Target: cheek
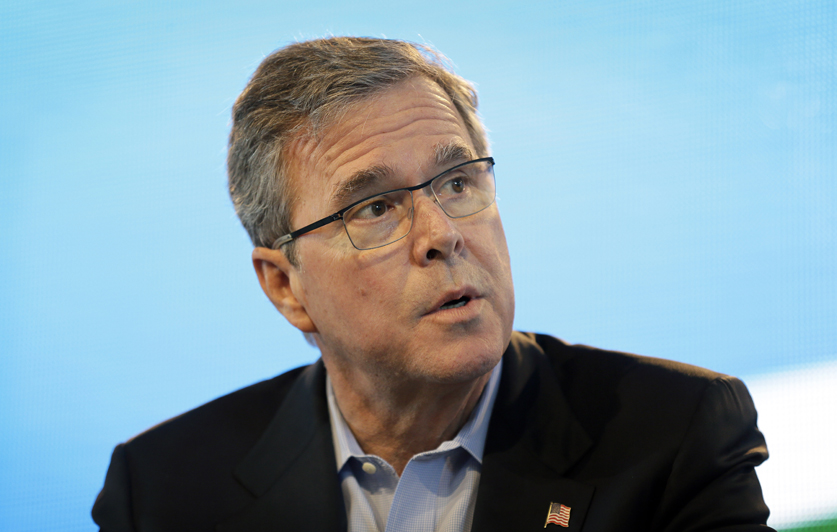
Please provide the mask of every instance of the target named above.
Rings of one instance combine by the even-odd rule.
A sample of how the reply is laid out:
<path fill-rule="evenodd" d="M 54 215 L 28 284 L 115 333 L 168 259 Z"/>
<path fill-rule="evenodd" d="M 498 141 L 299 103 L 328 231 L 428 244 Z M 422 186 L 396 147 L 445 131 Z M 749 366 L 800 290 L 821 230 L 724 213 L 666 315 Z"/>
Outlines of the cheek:
<path fill-rule="evenodd" d="M 404 285 L 398 278 L 398 267 L 383 267 L 385 263 L 364 264 L 365 257 L 350 256 L 338 257 L 312 266 L 311 271 L 329 271 L 329 275 L 317 285 L 317 300 L 325 303 L 320 310 L 329 312 L 329 320 L 337 320 L 344 323 L 353 323 L 359 326 L 369 320 L 380 320 L 381 313 L 391 314 L 395 312 L 399 294 Z M 357 250 L 352 250 L 355 255 Z"/>
<path fill-rule="evenodd" d="M 493 241 L 493 246 L 496 251 L 497 259 L 500 264 L 502 269 L 507 275 L 510 281 L 511 277 L 510 258 L 506 239 L 503 227 L 499 217 L 499 215 L 492 225 Z"/>
<path fill-rule="evenodd" d="M 355 253 L 352 257 L 351 268 L 347 268 L 348 274 L 347 282 L 352 286 L 351 292 L 354 296 L 368 303 L 382 304 L 388 302 L 390 311 L 395 309 L 394 304 L 403 299 L 411 268 L 407 254 L 401 253 L 396 244 L 381 249 Z"/>
<path fill-rule="evenodd" d="M 390 312 L 394 310 L 393 305 L 393 296 L 400 292 L 394 270 L 380 272 L 372 271 L 356 271 L 348 281 L 351 285 L 351 293 L 356 305 L 366 307 L 368 312 L 373 313 L 379 310 Z"/>
<path fill-rule="evenodd" d="M 510 279 L 510 257 L 503 227 L 498 213 L 494 211 L 494 216 L 487 217 L 478 225 L 474 226 L 473 239 L 470 243 L 472 248 L 485 262 L 484 266 L 498 281 L 502 277 Z"/>
<path fill-rule="evenodd" d="M 487 261 L 485 267 L 491 278 L 489 282 L 493 285 L 499 306 L 498 310 L 509 320 L 513 319 L 515 305 L 513 284 L 509 253 L 502 224 L 499 215 L 485 227 L 487 238 L 483 242 Z"/>

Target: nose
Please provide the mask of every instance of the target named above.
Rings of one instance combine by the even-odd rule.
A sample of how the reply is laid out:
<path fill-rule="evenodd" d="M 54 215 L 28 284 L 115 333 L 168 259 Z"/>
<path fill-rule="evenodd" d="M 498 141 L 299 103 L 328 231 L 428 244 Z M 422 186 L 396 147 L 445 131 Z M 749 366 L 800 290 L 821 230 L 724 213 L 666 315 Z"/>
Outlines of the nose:
<path fill-rule="evenodd" d="M 464 238 L 456 222 L 445 214 L 432 193 L 426 194 L 416 190 L 413 194 L 413 247 L 412 251 L 414 259 L 418 265 L 428 265 L 437 260 L 446 260 L 459 254 L 464 247 Z"/>

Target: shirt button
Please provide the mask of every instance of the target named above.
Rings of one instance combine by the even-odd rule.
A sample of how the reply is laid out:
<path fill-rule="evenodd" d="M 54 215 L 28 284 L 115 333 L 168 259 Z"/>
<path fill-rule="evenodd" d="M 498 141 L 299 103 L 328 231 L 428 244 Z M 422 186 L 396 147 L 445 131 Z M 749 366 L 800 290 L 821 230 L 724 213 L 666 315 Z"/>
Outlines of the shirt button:
<path fill-rule="evenodd" d="M 369 462 L 365 462 L 364 464 L 363 462 L 362 468 L 364 472 L 371 475 L 376 473 L 377 472 L 377 468 L 374 464 Z"/>

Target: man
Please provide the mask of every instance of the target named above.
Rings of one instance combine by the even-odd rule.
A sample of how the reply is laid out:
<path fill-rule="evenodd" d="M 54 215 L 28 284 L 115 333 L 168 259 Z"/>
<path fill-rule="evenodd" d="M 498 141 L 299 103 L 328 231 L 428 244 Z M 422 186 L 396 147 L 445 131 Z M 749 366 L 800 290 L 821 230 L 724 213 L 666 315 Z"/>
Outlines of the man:
<path fill-rule="evenodd" d="M 568 345 L 548 336 L 512 333 L 514 298 L 507 246 L 495 200 L 493 165 L 471 85 L 447 70 L 434 52 L 404 42 L 373 39 L 334 38 L 290 45 L 265 59 L 234 106 L 229 158 L 230 191 L 237 211 L 254 244 L 253 263 L 264 292 L 286 319 L 318 345 L 322 360 L 221 398 L 156 427 L 117 447 L 92 516 L 103 530 L 363 530 L 458 531 L 559 529 L 593 531 L 765 530 L 767 514 L 754 468 L 768 456 L 751 401 L 741 381 L 682 364 Z"/>

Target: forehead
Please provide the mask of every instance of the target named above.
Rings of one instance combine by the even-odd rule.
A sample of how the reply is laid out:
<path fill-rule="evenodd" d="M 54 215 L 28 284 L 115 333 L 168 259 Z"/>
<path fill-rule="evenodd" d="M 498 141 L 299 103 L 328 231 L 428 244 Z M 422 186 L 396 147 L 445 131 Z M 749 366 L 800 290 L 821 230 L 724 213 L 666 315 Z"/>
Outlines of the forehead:
<path fill-rule="evenodd" d="M 288 155 L 291 166 L 292 185 L 297 200 L 293 215 L 302 214 L 306 205 L 318 204 L 324 208 L 345 182 L 360 172 L 377 169 L 380 175 L 390 174 L 393 180 L 406 180 L 418 182 L 437 170 L 438 153 L 449 146 L 461 146 L 473 153 L 473 146 L 459 112 L 444 91 L 435 83 L 425 78 L 411 78 L 351 106 L 331 125 L 318 134 L 301 137 L 291 144 Z M 404 184 L 392 182 L 394 186 L 404 186 Z"/>

